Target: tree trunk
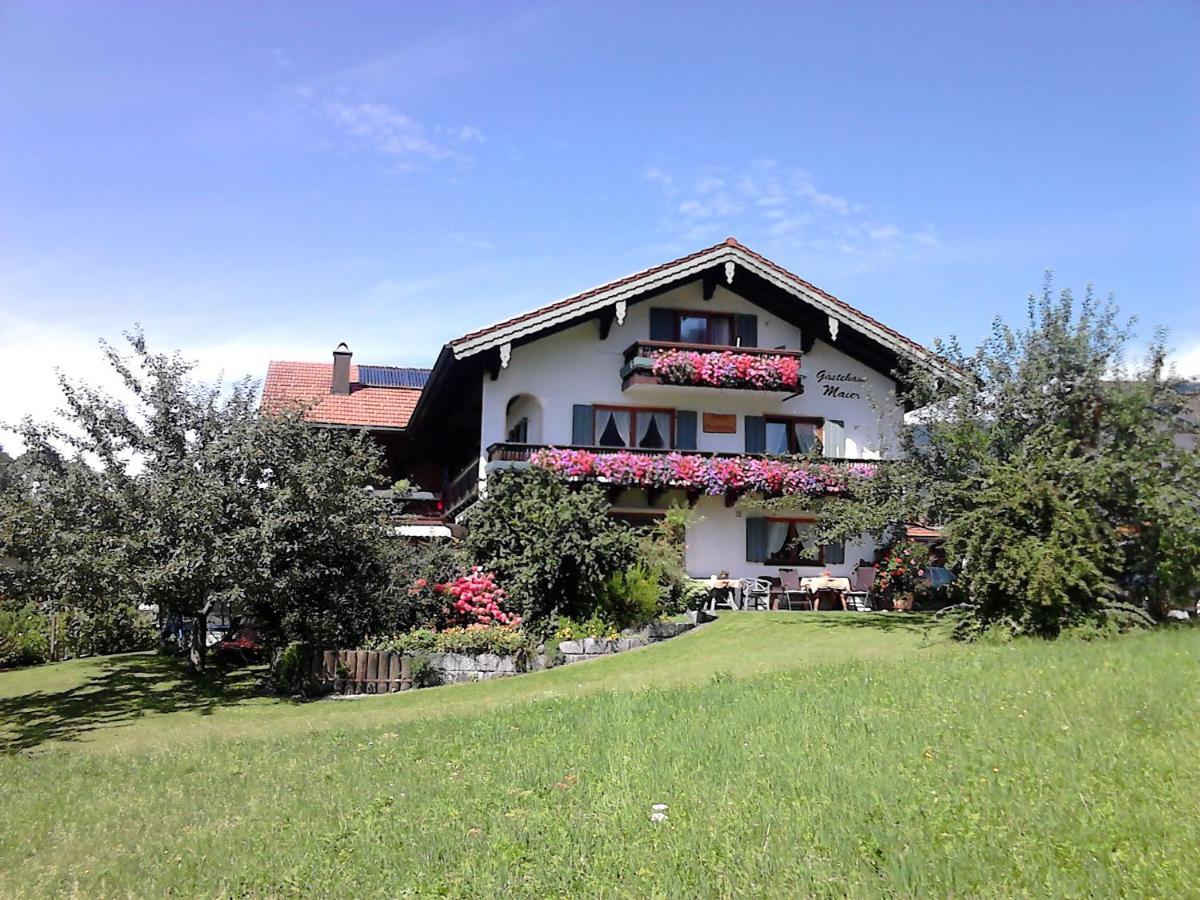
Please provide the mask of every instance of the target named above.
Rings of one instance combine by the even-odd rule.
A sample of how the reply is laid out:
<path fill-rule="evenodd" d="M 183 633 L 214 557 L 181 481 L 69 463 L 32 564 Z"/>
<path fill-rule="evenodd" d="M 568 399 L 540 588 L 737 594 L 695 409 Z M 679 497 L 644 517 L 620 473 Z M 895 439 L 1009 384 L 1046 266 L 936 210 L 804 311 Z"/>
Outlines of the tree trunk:
<path fill-rule="evenodd" d="M 194 619 L 188 651 L 188 659 L 189 669 L 196 674 L 202 673 L 205 667 L 207 650 L 207 618 L 213 604 L 211 600 L 204 604 L 200 613 Z"/>

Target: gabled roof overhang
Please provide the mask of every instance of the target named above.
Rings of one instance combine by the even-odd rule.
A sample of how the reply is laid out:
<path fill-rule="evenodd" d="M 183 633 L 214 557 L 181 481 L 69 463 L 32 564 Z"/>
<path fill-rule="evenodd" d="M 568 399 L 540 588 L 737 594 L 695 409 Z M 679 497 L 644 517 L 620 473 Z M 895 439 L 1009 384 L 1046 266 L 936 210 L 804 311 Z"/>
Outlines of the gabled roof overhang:
<path fill-rule="evenodd" d="M 409 425 L 418 429 L 455 413 L 454 406 L 479 392 L 479 377 L 486 371 L 496 372 L 513 348 L 590 319 L 621 322 L 629 305 L 650 299 L 687 282 L 702 280 L 708 297 L 714 285 L 721 285 L 800 328 L 805 339 L 801 349 L 808 351 L 818 337 L 890 377 L 902 363 L 917 365 L 951 381 L 967 378 L 967 374 L 925 347 L 804 280 L 729 237 L 725 242 L 563 299 L 465 335 L 444 345 Z"/>
<path fill-rule="evenodd" d="M 927 367 L 949 378 L 963 378 L 963 373 L 926 348 L 729 238 L 720 244 L 559 301 L 458 338 L 447 345 L 456 360 L 464 360 L 509 345 L 517 345 L 582 320 L 606 314 L 622 318 L 624 305 L 640 301 L 683 283 L 706 278 L 723 285 L 787 319 L 812 327 L 823 315 L 827 321 L 819 323 L 826 339 L 833 343 L 847 331 L 854 332 L 875 351 L 867 362 L 877 367 L 890 363 L 889 373 L 899 359 Z"/>

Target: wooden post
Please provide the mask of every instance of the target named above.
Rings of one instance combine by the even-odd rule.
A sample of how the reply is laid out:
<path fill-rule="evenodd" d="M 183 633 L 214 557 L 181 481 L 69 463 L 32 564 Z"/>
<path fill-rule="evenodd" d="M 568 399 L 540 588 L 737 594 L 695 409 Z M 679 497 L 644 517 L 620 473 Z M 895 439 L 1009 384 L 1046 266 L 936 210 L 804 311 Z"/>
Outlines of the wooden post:
<path fill-rule="evenodd" d="M 366 675 L 364 689 L 365 693 L 373 694 L 378 692 L 379 670 L 379 663 L 380 651 L 367 651 L 366 656 Z"/>
<path fill-rule="evenodd" d="M 355 685 L 354 694 L 360 694 L 365 693 L 365 684 L 367 669 L 367 663 L 368 651 L 362 650 L 358 650 L 355 654 L 356 658 L 355 677 Z"/>
<path fill-rule="evenodd" d="M 388 684 L 387 692 L 395 692 L 400 690 L 401 670 L 401 659 L 399 654 L 392 652 L 388 654 L 389 661 Z"/>
<path fill-rule="evenodd" d="M 399 688 L 402 692 L 413 688 L 413 682 L 411 666 L 411 661 L 409 657 L 405 656 L 400 659 L 400 676 Z"/>

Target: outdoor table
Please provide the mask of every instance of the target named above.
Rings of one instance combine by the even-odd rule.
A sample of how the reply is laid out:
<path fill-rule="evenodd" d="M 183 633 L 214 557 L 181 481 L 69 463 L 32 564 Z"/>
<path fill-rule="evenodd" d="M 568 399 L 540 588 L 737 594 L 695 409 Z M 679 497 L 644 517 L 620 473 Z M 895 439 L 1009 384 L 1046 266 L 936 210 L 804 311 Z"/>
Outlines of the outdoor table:
<path fill-rule="evenodd" d="M 813 611 L 819 609 L 820 592 L 828 592 L 837 594 L 843 610 L 847 609 L 845 596 L 851 589 L 850 579 L 846 577 L 836 577 L 823 575 L 807 577 L 800 579 L 801 587 L 811 592 L 814 597 Z"/>
<path fill-rule="evenodd" d="M 719 578 L 713 576 L 709 579 L 710 593 L 709 611 L 715 611 L 718 592 L 727 592 L 735 608 L 740 609 L 742 605 L 740 596 L 741 590 L 741 579 L 725 578 Z"/>

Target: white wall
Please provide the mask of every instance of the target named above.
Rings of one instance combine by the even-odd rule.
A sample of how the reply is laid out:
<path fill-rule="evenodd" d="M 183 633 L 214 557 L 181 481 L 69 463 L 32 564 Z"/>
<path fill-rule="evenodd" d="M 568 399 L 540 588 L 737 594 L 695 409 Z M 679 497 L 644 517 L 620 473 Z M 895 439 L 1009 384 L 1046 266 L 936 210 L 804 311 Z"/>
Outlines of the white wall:
<path fill-rule="evenodd" d="M 711 388 L 644 385 L 621 391 L 623 352 L 633 341 L 649 339 L 649 311 L 652 306 L 713 312 L 752 313 L 758 316 L 758 346 L 799 349 L 801 331 L 719 286 L 712 300 L 704 302 L 698 282 L 630 307 L 624 325 L 613 325 L 607 340 L 600 341 L 597 322 L 591 321 L 513 349 L 510 364 L 495 381 L 484 375 L 481 449 L 504 440 L 507 433 L 506 408 L 512 396 L 525 393 L 537 398 L 542 411 L 542 443 L 567 444 L 571 442 L 572 406 L 578 403 L 671 408 L 737 415 L 737 431 L 732 434 L 706 434 L 698 422 L 698 450 L 742 452 L 744 448 L 744 416 L 769 414 L 831 418 L 846 422 L 846 456 L 878 459 L 901 415 L 894 401 L 894 381 L 841 353 L 825 334 L 801 360 L 805 394 L 784 403 L 783 394 Z M 866 379 L 866 384 L 817 381 L 822 370 L 827 374 L 847 374 Z M 832 383 L 861 396 L 854 398 L 826 396 L 824 388 Z M 880 421 L 879 406 L 889 408 L 892 421 Z"/>
<path fill-rule="evenodd" d="M 779 567 L 759 562 L 749 562 L 746 558 L 746 519 L 762 512 L 725 507 L 723 497 L 701 497 L 695 508 L 702 520 L 688 529 L 686 541 L 686 568 L 693 577 L 707 577 L 726 570 L 732 577 L 739 578 L 778 574 Z M 851 577 L 860 559 L 872 560 L 875 550 L 874 542 L 863 540 L 846 543 L 844 564 L 819 567 L 795 567 L 802 577 L 829 571 L 833 574 Z"/>
<path fill-rule="evenodd" d="M 903 413 L 895 402 L 893 380 L 842 353 L 825 332 L 800 364 L 805 393 L 784 403 L 785 394 L 710 388 L 642 385 L 623 392 L 621 374 L 625 349 L 635 341 L 648 339 L 650 307 L 751 314 L 758 316 L 758 346 L 800 349 L 800 330 L 719 286 L 712 300 L 704 302 L 699 282 L 630 307 L 624 325 L 613 324 L 607 340 L 601 341 L 595 320 L 513 349 L 509 367 L 501 370 L 495 381 L 484 375 L 482 396 L 481 457 L 490 444 L 505 440 L 510 423 L 505 411 L 511 398 L 524 393 L 536 398 L 541 412 L 541 443 L 565 445 L 572 440 L 572 406 L 579 403 L 670 408 L 736 415 L 736 433 L 710 434 L 703 432 L 702 415 L 697 418 L 697 450 L 744 452 L 744 416 L 749 415 L 815 416 L 845 421 L 847 457 L 876 458 L 886 454 Z M 690 573 L 701 578 L 725 569 L 738 578 L 777 572 L 777 567 L 746 561 L 745 516 L 753 513 L 726 508 L 722 497 L 703 497 L 696 507 L 704 520 L 688 531 L 687 564 Z M 872 543 L 847 544 L 844 565 L 800 569 L 802 575 L 817 574 L 825 567 L 836 574 L 851 575 L 859 559 L 873 556 Z M 847 374 L 864 379 L 866 383 L 819 380 L 822 374 Z M 829 384 L 859 397 L 829 396 L 824 388 Z"/>

